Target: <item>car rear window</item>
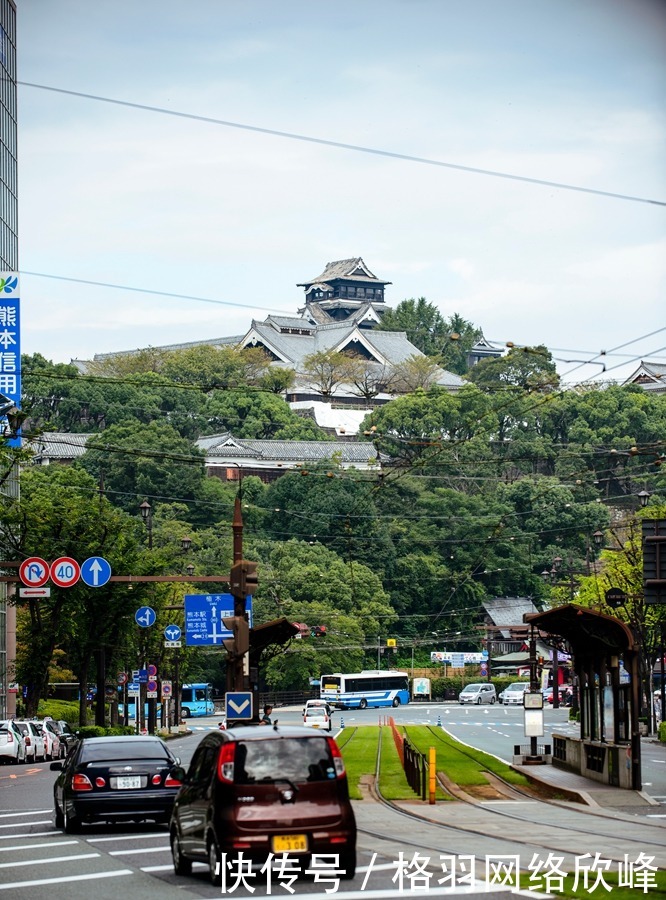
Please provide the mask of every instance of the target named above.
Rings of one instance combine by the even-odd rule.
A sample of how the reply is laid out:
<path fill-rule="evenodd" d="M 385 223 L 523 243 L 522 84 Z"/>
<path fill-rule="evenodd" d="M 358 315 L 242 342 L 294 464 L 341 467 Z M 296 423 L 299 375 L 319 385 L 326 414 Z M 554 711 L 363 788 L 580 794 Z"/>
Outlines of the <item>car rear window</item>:
<path fill-rule="evenodd" d="M 150 759 L 163 761 L 169 759 L 166 749 L 163 745 L 155 741 L 133 741 L 128 743 L 117 742 L 109 742 L 109 744 L 101 744 L 84 745 L 79 761 L 83 763 L 91 762 L 135 760 L 139 759 L 144 760 Z"/>
<path fill-rule="evenodd" d="M 234 762 L 234 782 L 241 784 L 250 784 L 264 781 L 270 783 L 285 778 L 295 782 L 307 782 L 324 781 L 335 778 L 335 769 L 327 741 L 323 738 L 282 738 L 238 742 Z"/>
<path fill-rule="evenodd" d="M 324 707 L 309 707 L 306 711 L 306 716 L 326 716 L 326 711 Z"/>

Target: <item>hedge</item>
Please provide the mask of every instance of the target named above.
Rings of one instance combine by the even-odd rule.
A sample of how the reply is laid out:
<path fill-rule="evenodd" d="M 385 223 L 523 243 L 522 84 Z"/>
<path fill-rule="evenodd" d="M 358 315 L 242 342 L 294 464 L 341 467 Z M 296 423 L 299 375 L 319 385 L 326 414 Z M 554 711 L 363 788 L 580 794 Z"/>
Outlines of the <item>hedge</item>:
<path fill-rule="evenodd" d="M 488 680 L 484 677 L 466 677 L 457 676 L 455 677 L 446 677 L 431 679 L 432 700 L 439 700 L 446 699 L 449 691 L 449 698 L 452 691 L 455 695 L 456 700 L 460 692 L 466 684 L 486 682 Z M 495 686 L 497 695 L 509 685 L 518 681 L 521 682 L 529 683 L 529 679 L 523 679 L 509 676 L 491 678 L 491 683 Z"/>

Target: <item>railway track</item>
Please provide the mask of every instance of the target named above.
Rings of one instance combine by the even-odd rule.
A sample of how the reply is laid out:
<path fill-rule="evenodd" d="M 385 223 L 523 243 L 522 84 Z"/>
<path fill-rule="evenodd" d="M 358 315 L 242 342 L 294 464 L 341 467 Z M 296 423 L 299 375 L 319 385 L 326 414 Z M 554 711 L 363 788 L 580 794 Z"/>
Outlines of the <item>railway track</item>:
<path fill-rule="evenodd" d="M 666 867 L 666 834 L 664 826 L 639 819 L 605 816 L 576 809 L 556 801 L 537 800 L 525 793 L 525 801 L 531 808 L 527 813 L 471 800 L 459 800 L 455 807 L 443 802 L 432 815 L 405 807 L 383 796 L 381 789 L 381 731 L 377 751 L 373 796 L 391 815 L 391 833 L 378 833 L 361 822 L 359 832 L 375 840 L 386 841 L 437 853 L 456 855 L 482 845 L 484 854 L 503 855 L 510 846 L 514 853 L 524 851 L 526 856 L 560 853 L 568 860 L 588 851 L 594 852 L 593 843 L 603 844 L 603 857 L 621 863 L 642 853 L 659 857 L 660 868 Z M 455 810 L 456 824 L 442 821 L 441 814 L 447 810 Z M 342 747 L 358 739 L 357 728 L 352 728 Z M 432 727 L 434 746 L 442 745 L 444 741 Z"/>

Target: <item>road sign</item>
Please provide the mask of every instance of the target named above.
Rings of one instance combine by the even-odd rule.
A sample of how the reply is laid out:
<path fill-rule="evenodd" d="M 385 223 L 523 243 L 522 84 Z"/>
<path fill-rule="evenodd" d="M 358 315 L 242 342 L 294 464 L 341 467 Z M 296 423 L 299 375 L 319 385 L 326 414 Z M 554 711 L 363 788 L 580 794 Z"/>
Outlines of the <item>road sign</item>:
<path fill-rule="evenodd" d="M 171 642 L 178 641 L 180 640 L 182 632 L 180 626 L 173 624 L 169 624 L 164 630 L 164 635 L 167 640 Z"/>
<path fill-rule="evenodd" d="M 179 640 L 175 641 L 171 641 L 165 640 L 164 643 L 164 647 L 167 648 L 180 648 L 182 645 L 182 641 Z"/>
<path fill-rule="evenodd" d="M 137 670 L 133 670 L 132 675 L 132 681 L 138 683 L 143 683 L 147 682 L 148 678 L 148 674 L 147 669 L 141 669 Z"/>
<path fill-rule="evenodd" d="M 487 662 L 482 662 L 480 665 L 480 675 L 483 676 L 487 676 L 488 672 L 488 666 Z"/>
<path fill-rule="evenodd" d="M 71 587 L 79 581 L 81 573 L 79 562 L 70 557 L 62 557 L 55 560 L 51 565 L 51 580 L 58 586 L 64 588 Z"/>
<path fill-rule="evenodd" d="M 161 685 L 162 697 L 167 698 L 172 695 L 172 681 L 162 681 Z"/>
<path fill-rule="evenodd" d="M 140 696 L 140 684 L 136 683 L 129 683 L 128 686 L 128 696 Z"/>
<path fill-rule="evenodd" d="M 151 607 L 143 606 L 136 611 L 135 616 L 135 620 L 138 625 L 142 627 L 150 627 L 156 622 L 156 613 Z"/>
<path fill-rule="evenodd" d="M 619 608 L 627 601 L 627 595 L 621 588 L 610 588 L 605 593 L 605 599 L 609 606 L 613 608 Z"/>
<path fill-rule="evenodd" d="M 233 639 L 233 632 L 222 624 L 222 618 L 230 618 L 234 616 L 234 597 L 230 594 L 196 594 L 184 596 L 185 616 L 186 646 L 221 645 L 223 640 Z M 252 598 L 248 596 L 246 600 L 245 609 L 248 614 L 249 624 L 252 628 Z"/>
<path fill-rule="evenodd" d="M 111 567 L 107 560 L 101 557 L 94 556 L 87 559 L 81 566 L 81 578 L 86 585 L 93 587 L 100 587 L 106 584 L 110 580 L 111 574 Z"/>
<path fill-rule="evenodd" d="M 29 557 L 20 564 L 19 571 L 19 576 L 22 582 L 29 587 L 41 587 L 49 580 L 50 568 L 46 561 L 38 557 Z"/>
<path fill-rule="evenodd" d="M 454 668 L 463 668 L 465 664 L 465 654 L 462 652 L 453 652 L 450 654 L 451 658 L 451 666 Z"/>
<path fill-rule="evenodd" d="M 147 690 L 150 692 L 156 692 L 158 687 L 157 682 L 156 680 L 150 679 L 147 683 Z"/>
<path fill-rule="evenodd" d="M 226 692 L 225 698 L 226 717 L 228 721 L 251 719 L 253 714 L 252 707 L 252 692 Z"/>
<path fill-rule="evenodd" d="M 117 676 L 117 680 L 118 684 L 122 685 L 127 683 L 128 679 L 127 673 L 123 672 L 119 672 Z"/>
<path fill-rule="evenodd" d="M 23 598 L 43 598 L 50 597 L 50 587 L 23 587 L 19 589 L 19 596 Z"/>

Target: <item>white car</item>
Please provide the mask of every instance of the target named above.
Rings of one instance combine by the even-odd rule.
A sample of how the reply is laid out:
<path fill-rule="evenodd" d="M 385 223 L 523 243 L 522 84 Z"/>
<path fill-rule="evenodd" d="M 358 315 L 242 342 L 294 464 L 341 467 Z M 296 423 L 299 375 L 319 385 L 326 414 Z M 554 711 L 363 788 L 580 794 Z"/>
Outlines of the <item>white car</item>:
<path fill-rule="evenodd" d="M 28 720 L 15 720 L 14 723 L 22 733 L 26 747 L 26 761 L 31 760 L 32 762 L 43 761 L 46 759 L 46 751 L 45 742 L 41 730 L 34 721 Z"/>
<path fill-rule="evenodd" d="M 33 723 L 38 727 L 44 740 L 46 756 L 47 760 L 59 759 L 64 757 L 64 746 L 61 747 L 61 743 L 57 732 L 51 720 L 46 719 L 42 721 Z"/>
<path fill-rule="evenodd" d="M 24 739 L 20 730 L 15 724 L 13 720 L 0 720 L 0 761 L 18 764 L 26 762 L 26 747 Z"/>
<path fill-rule="evenodd" d="M 515 682 L 517 683 L 512 683 L 500 693 L 499 698 L 501 704 L 508 705 L 523 705 L 523 700 L 524 694 L 530 690 L 530 683 L 526 682 Z"/>
<path fill-rule="evenodd" d="M 332 721 L 324 706 L 313 706 L 306 707 L 303 719 L 304 726 L 325 730 L 330 732 L 332 729 Z"/>

